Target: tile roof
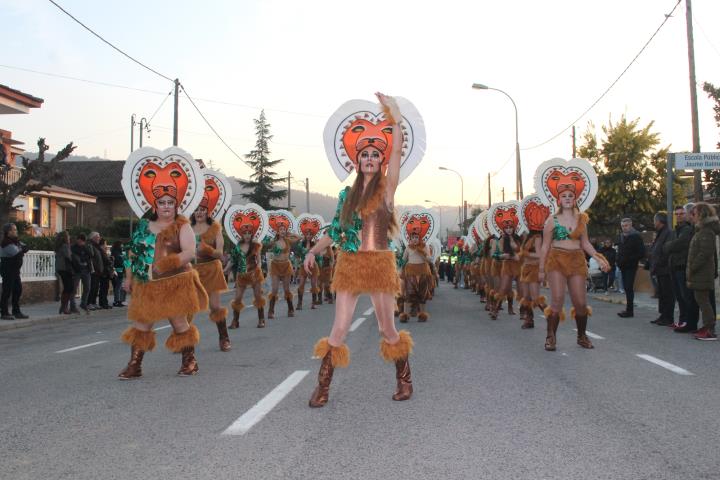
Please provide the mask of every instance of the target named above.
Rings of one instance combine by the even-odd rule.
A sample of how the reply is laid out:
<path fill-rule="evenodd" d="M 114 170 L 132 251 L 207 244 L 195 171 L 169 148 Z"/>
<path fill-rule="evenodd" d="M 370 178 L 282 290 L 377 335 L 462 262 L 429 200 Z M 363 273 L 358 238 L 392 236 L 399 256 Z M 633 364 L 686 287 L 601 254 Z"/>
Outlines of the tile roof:
<path fill-rule="evenodd" d="M 32 102 L 42 104 L 44 101 L 44 99 L 40 98 L 10 87 L 2 84 L 0 84 L 0 89 L 5 89 L 9 92 L 18 96 L 24 97 Z"/>
<path fill-rule="evenodd" d="M 57 186 L 100 197 L 115 196 L 124 196 L 121 184 L 122 172 L 125 161 L 101 160 L 92 160 L 90 161 L 61 161 L 58 165 L 63 177 L 52 182 Z"/>

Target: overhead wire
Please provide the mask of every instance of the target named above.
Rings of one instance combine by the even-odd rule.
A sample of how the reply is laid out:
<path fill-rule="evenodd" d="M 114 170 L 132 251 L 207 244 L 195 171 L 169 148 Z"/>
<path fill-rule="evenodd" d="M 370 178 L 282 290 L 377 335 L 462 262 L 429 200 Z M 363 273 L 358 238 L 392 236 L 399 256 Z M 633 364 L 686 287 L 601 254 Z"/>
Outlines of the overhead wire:
<path fill-rule="evenodd" d="M 549 143 L 557 138 L 571 128 L 597 105 L 610 91 L 620 80 L 646 49 L 662 28 L 672 16 L 682 0 L 678 0 L 669 14 L 666 14 L 664 19 L 659 26 L 625 68 L 603 93 L 579 116 L 566 127 L 548 139 L 538 144 L 520 149 L 525 151 L 535 149 L 545 145 Z"/>
<path fill-rule="evenodd" d="M 173 90 L 171 90 L 163 99 L 161 103 L 147 122 L 149 126 L 152 122 L 152 121 L 163 106 L 169 97 L 173 94 Z"/>
<path fill-rule="evenodd" d="M 53 0 L 47 0 L 93 35 L 112 48 L 130 60 L 146 69 L 147 70 L 169 81 L 174 82 L 173 79 L 161 73 L 136 59 L 107 40 L 90 28 Z"/>

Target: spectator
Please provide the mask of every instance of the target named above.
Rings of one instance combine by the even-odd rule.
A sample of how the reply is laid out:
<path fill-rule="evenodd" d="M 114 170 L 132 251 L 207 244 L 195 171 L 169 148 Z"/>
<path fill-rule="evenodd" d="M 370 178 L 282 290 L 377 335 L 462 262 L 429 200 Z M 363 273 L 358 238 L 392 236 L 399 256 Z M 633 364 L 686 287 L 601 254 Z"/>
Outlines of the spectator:
<path fill-rule="evenodd" d="M 92 252 L 86 242 L 86 236 L 80 233 L 71 248 L 72 258 L 74 290 L 77 292 L 78 287 L 82 282 L 82 288 L 80 308 L 89 314 L 88 301 L 90 290 L 92 268 Z M 73 295 L 70 311 L 73 313 L 77 312 Z"/>
<path fill-rule="evenodd" d="M 694 337 L 699 340 L 718 340 L 715 331 L 715 314 L 710 301 L 710 296 L 714 289 L 714 282 L 717 275 L 717 258 L 715 237 L 720 231 L 720 222 L 713 207 L 704 202 L 697 202 L 694 207 L 691 214 L 691 219 L 695 224 L 695 233 L 689 245 L 686 273 L 688 287 L 693 291 L 695 299 L 702 314 L 703 325 Z"/>
<path fill-rule="evenodd" d="M 621 222 L 622 233 L 619 237 L 618 242 L 617 264 L 620 270 L 626 297 L 626 309 L 618 313 L 618 316 L 625 318 L 634 317 L 634 284 L 639 262 L 645 255 L 645 248 L 640 234 L 633 227 L 632 219 L 628 218 L 624 218 Z"/>
<path fill-rule="evenodd" d="M 59 314 L 70 314 L 70 301 L 74 294 L 73 281 L 72 256 L 70 248 L 70 241 L 68 231 L 58 232 L 55 238 L 55 270 L 62 283 L 62 289 Z"/>
<path fill-rule="evenodd" d="M 615 281 L 616 257 L 616 252 L 612 245 L 612 242 L 609 240 L 605 240 L 598 251 L 606 258 L 610 266 L 610 269 L 608 273 L 603 272 L 604 280 L 604 289 L 608 291 Z"/>
<path fill-rule="evenodd" d="M 672 240 L 673 234 L 672 230 L 668 226 L 668 221 L 667 214 L 663 212 L 659 212 L 654 217 L 654 223 L 656 234 L 651 248 L 650 259 L 650 274 L 656 278 L 657 284 L 657 293 L 659 317 L 651 322 L 661 326 L 671 326 L 674 322 L 675 298 L 672 287 L 668 254 L 664 251 L 664 247 L 667 242 Z"/>
<path fill-rule="evenodd" d="M 112 246 L 110 253 L 112 260 L 112 264 L 115 274 L 112 281 L 114 298 L 113 307 L 125 307 L 125 297 L 126 293 L 122 288 L 122 284 L 125 275 L 124 262 L 124 255 L 121 241 L 115 241 Z"/>
<path fill-rule="evenodd" d="M 687 287 L 686 276 L 686 270 L 689 244 L 694 234 L 694 226 L 687 221 L 687 217 L 695 205 L 690 203 L 685 206 L 676 206 L 675 213 L 676 225 L 673 239 L 666 243 L 663 249 L 669 256 L 670 275 L 674 294 L 679 308 L 679 317 L 675 333 L 693 333 L 697 330 L 699 307 L 695 301 L 693 292 Z"/>
<path fill-rule="evenodd" d="M 92 270 L 91 277 L 90 290 L 88 300 L 88 310 L 98 310 L 98 297 L 100 285 L 100 281 L 104 274 L 104 270 L 103 260 L 99 245 L 100 235 L 98 232 L 91 232 L 88 238 L 88 244 L 91 256 Z"/>
<path fill-rule="evenodd" d="M 20 272 L 23 262 L 24 255 L 28 250 L 27 246 L 23 243 L 19 241 L 17 228 L 14 223 L 8 223 L 2 226 L 3 239 L 0 243 L 0 275 L 2 279 L 2 292 L 0 295 L 0 319 L 4 320 L 25 319 L 29 317 L 20 311 L 19 302 L 22 292 L 22 286 Z M 8 302 L 11 298 L 12 306 L 12 315 L 8 310 Z"/>
<path fill-rule="evenodd" d="M 102 266 L 102 273 L 99 278 L 98 299 L 98 308 L 107 309 L 112 309 L 108 302 L 108 295 L 110 283 L 114 277 L 115 273 L 112 261 L 107 251 L 107 244 L 105 238 L 100 238 L 98 242 L 98 250 L 100 254 Z"/>

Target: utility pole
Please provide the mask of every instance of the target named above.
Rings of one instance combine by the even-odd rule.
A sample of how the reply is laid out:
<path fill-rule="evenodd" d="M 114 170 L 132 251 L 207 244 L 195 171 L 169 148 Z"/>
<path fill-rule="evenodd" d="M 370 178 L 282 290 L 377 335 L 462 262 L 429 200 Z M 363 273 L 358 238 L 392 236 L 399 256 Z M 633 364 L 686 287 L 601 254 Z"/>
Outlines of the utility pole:
<path fill-rule="evenodd" d="M 698 113 L 697 96 L 693 33 L 691 0 L 686 0 L 686 20 L 688 51 L 689 74 L 691 110 L 692 133 L 693 153 L 700 153 L 700 142 L 698 120 Z M 702 180 L 702 170 L 696 170 L 694 174 L 694 193 L 695 201 L 703 201 Z"/>
<path fill-rule="evenodd" d="M 178 116 L 179 110 L 178 112 L 179 106 L 179 86 L 180 84 L 179 79 L 176 78 L 174 81 L 174 114 L 173 137 L 173 146 L 178 146 Z"/>
<path fill-rule="evenodd" d="M 149 131 L 147 119 L 144 117 L 140 119 L 139 126 L 139 148 L 143 148 L 143 131 L 144 129 Z"/>
<path fill-rule="evenodd" d="M 288 171 L 288 176 L 287 181 L 288 185 L 287 190 L 287 195 L 288 203 L 287 210 L 290 211 L 291 209 L 291 173 L 292 172 Z"/>
<path fill-rule="evenodd" d="M 504 204 L 505 200 L 505 189 L 503 186 L 501 190 L 502 194 L 502 201 Z"/>
<path fill-rule="evenodd" d="M 310 203 L 309 184 L 309 178 L 306 177 L 305 185 L 306 189 L 306 209 L 307 213 L 310 213 Z"/>
<path fill-rule="evenodd" d="M 488 209 L 489 209 L 492 203 L 491 188 L 491 175 L 489 171 L 488 176 Z"/>
<path fill-rule="evenodd" d="M 134 128 L 137 122 L 135 121 L 136 115 L 132 113 L 131 118 L 131 127 L 130 134 L 131 132 L 130 139 L 131 142 L 130 149 L 131 154 L 134 150 Z"/>
<path fill-rule="evenodd" d="M 573 124 L 572 131 L 572 158 L 576 158 L 577 157 L 576 152 L 576 128 Z"/>

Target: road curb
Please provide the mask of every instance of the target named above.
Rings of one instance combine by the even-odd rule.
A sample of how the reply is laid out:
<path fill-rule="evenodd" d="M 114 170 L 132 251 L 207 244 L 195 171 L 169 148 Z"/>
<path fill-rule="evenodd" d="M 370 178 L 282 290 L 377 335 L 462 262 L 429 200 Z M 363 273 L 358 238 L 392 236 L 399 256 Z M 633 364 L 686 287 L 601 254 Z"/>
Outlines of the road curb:
<path fill-rule="evenodd" d="M 58 314 L 56 315 L 49 315 L 34 317 L 25 320 L 17 321 L 9 321 L 6 323 L 0 323 L 0 332 L 18 329 L 39 325 L 58 323 L 79 319 L 88 319 L 94 316 L 93 315 L 81 314 L 72 314 L 68 315 Z M 95 316 L 96 320 L 103 317 Z"/>

